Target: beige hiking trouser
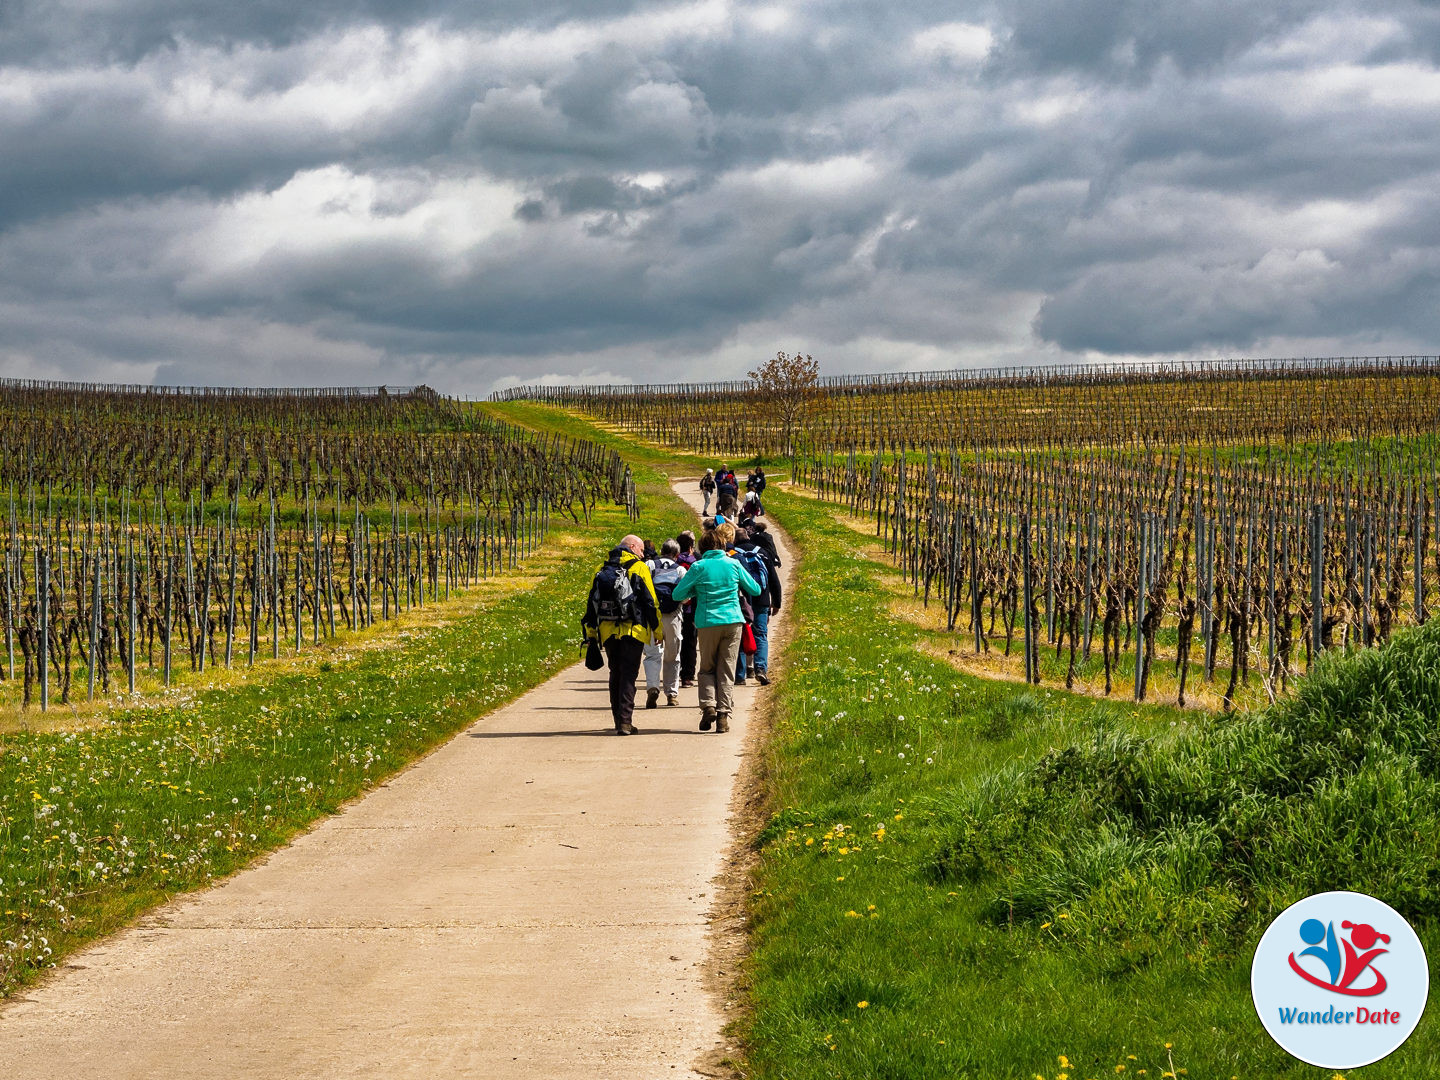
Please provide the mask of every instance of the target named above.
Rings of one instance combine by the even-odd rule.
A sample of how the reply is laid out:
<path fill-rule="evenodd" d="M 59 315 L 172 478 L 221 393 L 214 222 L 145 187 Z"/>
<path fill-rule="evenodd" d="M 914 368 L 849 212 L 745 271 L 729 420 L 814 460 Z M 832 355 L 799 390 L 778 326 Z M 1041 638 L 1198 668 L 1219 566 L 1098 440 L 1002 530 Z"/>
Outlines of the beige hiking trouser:
<path fill-rule="evenodd" d="M 729 715 L 733 707 L 734 672 L 744 626 L 744 622 L 697 629 L 699 702 L 702 710 L 708 707 L 723 715 Z"/>

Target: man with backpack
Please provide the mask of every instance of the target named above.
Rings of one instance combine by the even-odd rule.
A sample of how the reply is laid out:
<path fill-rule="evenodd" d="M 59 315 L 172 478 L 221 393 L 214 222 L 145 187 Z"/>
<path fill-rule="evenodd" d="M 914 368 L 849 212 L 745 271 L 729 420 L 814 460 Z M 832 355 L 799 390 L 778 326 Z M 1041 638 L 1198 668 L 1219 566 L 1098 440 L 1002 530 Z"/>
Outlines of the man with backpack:
<path fill-rule="evenodd" d="M 707 468 L 705 474 L 699 482 L 699 488 L 702 493 L 704 504 L 701 516 L 708 517 L 710 513 L 710 505 L 717 489 L 717 485 L 713 469 Z"/>
<path fill-rule="evenodd" d="M 737 533 L 731 554 L 761 587 L 760 594 L 751 600 L 753 615 L 750 626 L 755 638 L 756 650 L 750 657 L 742 650 L 737 657 L 735 683 L 744 686 L 749 669 L 761 685 L 768 685 L 768 624 L 770 615 L 780 609 L 780 581 L 776 565 L 766 549 L 751 536 L 750 532 L 742 528 Z"/>
<path fill-rule="evenodd" d="M 680 660 L 683 619 L 682 603 L 673 599 L 673 589 L 686 572 L 686 567 L 679 562 L 680 546 L 676 539 L 666 539 L 662 545 L 660 555 L 648 564 L 657 599 L 663 642 L 645 645 L 644 665 L 647 687 L 646 709 L 658 707 L 658 698 L 663 688 L 669 706 L 679 705 Z"/>
<path fill-rule="evenodd" d="M 660 623 L 658 600 L 648 568 L 642 558 L 644 547 L 639 536 L 627 535 L 608 557 L 593 579 L 582 624 L 586 640 L 598 642 L 604 652 L 609 668 L 609 695 L 616 734 L 634 735 L 633 718 L 635 687 L 645 646 L 653 642 Z"/>
<path fill-rule="evenodd" d="M 722 514 L 728 498 L 731 502 L 738 500 L 738 482 L 735 474 L 728 465 L 722 463 L 720 470 L 715 476 L 718 497 Z"/>

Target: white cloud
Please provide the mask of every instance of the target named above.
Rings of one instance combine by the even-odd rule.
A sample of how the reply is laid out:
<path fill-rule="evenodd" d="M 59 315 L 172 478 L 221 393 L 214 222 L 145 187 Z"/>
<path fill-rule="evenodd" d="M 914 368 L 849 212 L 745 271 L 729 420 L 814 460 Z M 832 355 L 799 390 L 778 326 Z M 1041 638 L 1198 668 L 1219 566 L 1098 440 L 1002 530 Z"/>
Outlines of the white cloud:
<path fill-rule="evenodd" d="M 951 22 L 928 27 L 912 36 L 912 45 L 917 53 L 929 60 L 941 59 L 972 64 L 979 63 L 989 55 L 995 43 L 995 35 L 989 27 L 978 24 L 959 22 Z"/>

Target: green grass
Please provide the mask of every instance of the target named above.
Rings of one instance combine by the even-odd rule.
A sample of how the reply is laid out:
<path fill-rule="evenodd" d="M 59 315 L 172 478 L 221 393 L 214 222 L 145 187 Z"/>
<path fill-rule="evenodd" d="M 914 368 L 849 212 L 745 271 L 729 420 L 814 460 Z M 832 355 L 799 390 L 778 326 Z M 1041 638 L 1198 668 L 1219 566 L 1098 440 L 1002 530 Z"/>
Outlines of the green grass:
<path fill-rule="evenodd" d="M 795 622 L 769 761 L 776 815 L 760 837 L 745 1035 L 752 1074 L 762 1078 L 1123 1076 L 1254 1077 L 1329 1077 L 1288 1057 L 1267 1038 L 1255 1015 L 1248 988 L 1250 954 L 1270 913 L 1311 890 L 1368 886 L 1415 915 L 1428 950 L 1440 948 L 1433 913 L 1440 797 L 1430 756 L 1440 672 L 1440 633 L 1418 635 L 1355 660 L 1325 664 L 1294 700 L 1273 711 L 1228 719 L 971 678 L 916 648 L 926 632 L 888 613 L 890 570 L 860 555 L 854 534 L 814 501 L 776 492 L 767 502 L 804 552 L 804 577 L 790 604 Z M 1440 1076 L 1440 1037 L 1424 1023 L 1394 1056 L 1350 1076 Z M 1428 674 L 1399 679 L 1399 666 Z"/>
<path fill-rule="evenodd" d="M 246 681 L 143 706 L 114 709 L 78 731 L 0 734 L 0 996 L 14 991 L 71 951 L 174 895 L 232 873 L 497 707 L 579 659 L 579 621 L 590 576 L 609 548 L 632 526 L 621 508 L 603 505 L 590 525 L 556 525 L 549 545 L 576 544 L 585 557 L 555 558 L 557 568 L 532 588 L 491 599 L 447 625 L 417 626 L 383 647 L 364 648 L 297 670 L 258 670 Z M 654 469 L 636 468 L 647 534 L 670 535 L 694 519 Z"/>

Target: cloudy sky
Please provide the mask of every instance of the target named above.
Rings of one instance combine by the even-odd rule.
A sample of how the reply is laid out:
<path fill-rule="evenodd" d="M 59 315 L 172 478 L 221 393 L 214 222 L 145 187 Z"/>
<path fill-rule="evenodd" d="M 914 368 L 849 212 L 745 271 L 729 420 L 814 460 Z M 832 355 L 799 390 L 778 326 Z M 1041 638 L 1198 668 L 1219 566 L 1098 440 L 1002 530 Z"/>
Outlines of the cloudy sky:
<path fill-rule="evenodd" d="M 0 0 L 0 375 L 176 383 L 322 384 L 422 382 L 463 394 L 536 379 L 662 380 L 737 376 L 775 349 L 810 351 L 829 372 L 1131 358 L 1436 351 L 1440 344 L 1440 12 L 1432 2 L 1305 3 L 1294 0 L 1001 0 L 981 4 L 839 0 L 784 4 L 415 0 Z"/>

